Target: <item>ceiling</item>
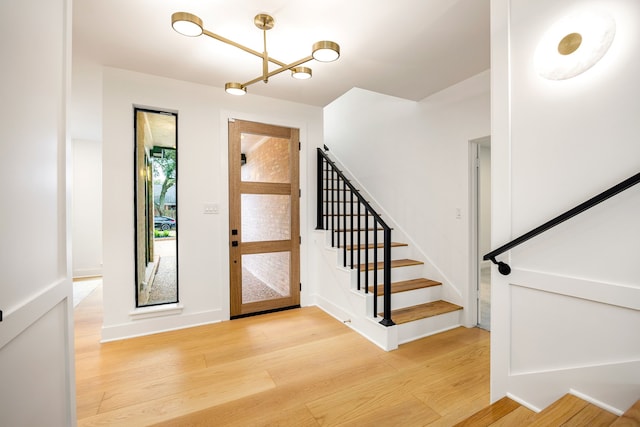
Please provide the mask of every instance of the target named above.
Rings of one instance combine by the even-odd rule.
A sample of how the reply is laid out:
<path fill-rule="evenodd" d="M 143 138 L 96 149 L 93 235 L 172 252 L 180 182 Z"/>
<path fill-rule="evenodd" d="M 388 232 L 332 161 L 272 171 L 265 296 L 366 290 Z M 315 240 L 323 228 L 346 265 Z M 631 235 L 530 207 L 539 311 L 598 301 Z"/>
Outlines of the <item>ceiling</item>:
<path fill-rule="evenodd" d="M 246 82 L 262 74 L 261 59 L 206 36 L 194 38 L 182 36 L 171 28 L 171 14 L 178 11 L 192 12 L 203 20 L 205 29 L 262 53 L 262 32 L 252 24 L 255 14 L 268 13 L 275 18 L 275 27 L 267 32 L 267 47 L 270 56 L 287 64 L 310 55 L 313 42 L 331 39 L 341 46 L 341 58 L 333 63 L 310 62 L 305 65 L 313 69 L 313 78 L 305 81 L 295 80 L 286 72 L 273 76 L 267 84 L 259 82 L 248 87 L 248 93 L 312 105 L 324 106 L 354 87 L 417 101 L 489 68 L 490 58 L 489 0 L 178 0 L 73 0 L 73 53 L 74 57 L 110 66 L 223 88 L 226 81 Z"/>

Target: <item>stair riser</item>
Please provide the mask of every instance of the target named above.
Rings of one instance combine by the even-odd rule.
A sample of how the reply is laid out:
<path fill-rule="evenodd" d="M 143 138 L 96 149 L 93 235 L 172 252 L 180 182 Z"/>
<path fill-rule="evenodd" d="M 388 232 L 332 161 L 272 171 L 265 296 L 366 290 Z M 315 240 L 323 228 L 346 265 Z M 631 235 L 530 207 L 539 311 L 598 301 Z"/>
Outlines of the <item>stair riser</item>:
<path fill-rule="evenodd" d="M 395 282 L 420 278 L 422 274 L 423 265 L 413 265 L 415 266 L 400 267 L 391 269 L 391 281 Z M 351 270 L 351 282 L 354 287 L 357 283 L 357 270 Z M 384 270 L 378 270 L 377 279 L 378 284 L 384 283 Z M 369 279 L 369 285 L 374 285 L 374 276 L 373 271 L 368 271 Z M 361 285 L 364 286 L 365 280 L 365 272 L 362 272 Z"/>
<path fill-rule="evenodd" d="M 372 217 L 360 217 L 360 223 L 358 226 L 357 216 L 352 217 L 354 218 L 353 225 L 351 223 L 351 217 L 347 215 L 348 216 L 337 216 L 333 217 L 333 224 L 331 221 L 331 217 L 329 217 L 328 221 L 325 221 L 325 225 L 327 229 L 333 230 L 352 230 L 353 228 L 355 234 L 357 230 L 369 230 L 372 234 L 376 223 Z M 382 227 L 378 222 L 378 231 L 382 232 Z M 365 234 L 362 234 L 361 237 L 363 239 Z M 344 223 L 346 218 L 346 228 Z M 346 232 L 350 235 L 350 231 Z"/>
<path fill-rule="evenodd" d="M 366 232 L 362 231 L 358 233 L 360 233 L 360 244 L 363 245 L 365 244 L 365 234 L 369 235 L 368 236 L 368 243 L 373 245 L 374 241 L 373 234 L 374 236 L 374 231 L 371 230 Z M 351 231 L 346 231 L 346 237 L 344 232 L 340 232 L 339 241 L 342 247 L 345 243 L 345 237 L 346 239 L 346 244 L 349 245 L 351 244 Z M 331 247 L 331 235 L 334 234 L 334 244 L 338 244 L 338 239 L 337 232 L 326 232 L 326 244 Z M 382 230 L 379 230 L 377 234 L 377 243 L 382 244 L 384 235 Z M 358 232 L 354 231 L 353 233 L 354 237 L 354 244 L 357 244 L 358 242 L 357 238 Z"/>
<path fill-rule="evenodd" d="M 327 215 L 334 214 L 348 214 L 352 212 L 357 215 L 358 211 L 358 204 L 355 200 L 352 205 L 350 198 L 349 200 L 348 196 L 345 204 L 342 200 L 333 203 L 333 206 L 331 203 L 323 205 L 323 214 Z M 360 205 L 360 213 L 362 217 L 366 216 L 366 209 L 364 205 Z M 371 214 L 367 216 L 371 216 Z"/>
<path fill-rule="evenodd" d="M 392 261 L 394 259 L 404 259 L 409 257 L 409 248 L 406 246 L 399 246 L 391 248 Z M 336 261 L 338 265 L 343 266 L 343 249 L 339 249 L 337 252 Z M 366 251 L 368 255 L 368 263 L 372 263 L 374 260 L 374 250 L 372 249 Z M 383 249 L 377 249 L 377 261 L 379 262 L 383 261 L 384 251 Z M 365 249 L 360 252 L 360 261 L 363 265 L 365 262 Z M 350 268 L 351 262 L 351 251 L 347 250 L 347 263 Z M 354 264 L 358 264 L 358 251 L 354 251 Z"/>
<path fill-rule="evenodd" d="M 440 300 L 442 297 L 442 286 L 434 286 L 432 287 L 419 289 L 405 292 L 401 292 L 392 294 L 392 310 L 408 307 L 419 304 Z M 378 307 L 383 307 L 384 296 L 380 295 L 378 297 Z"/>
<path fill-rule="evenodd" d="M 461 324 L 462 309 L 457 311 L 443 314 L 398 325 L 398 344 L 400 344 L 408 342 L 460 326 Z"/>

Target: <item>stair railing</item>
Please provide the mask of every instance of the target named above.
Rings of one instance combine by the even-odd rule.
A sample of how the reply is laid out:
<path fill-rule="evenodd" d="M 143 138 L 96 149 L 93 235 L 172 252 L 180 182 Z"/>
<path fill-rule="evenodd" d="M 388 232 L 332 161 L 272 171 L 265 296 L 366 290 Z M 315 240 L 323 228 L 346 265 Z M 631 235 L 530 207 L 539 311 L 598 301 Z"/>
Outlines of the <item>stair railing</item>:
<path fill-rule="evenodd" d="M 623 191 L 624 191 L 640 182 L 640 173 L 631 177 L 608 189 L 551 220 L 520 236 L 492 251 L 483 256 L 483 260 L 490 260 L 497 265 L 500 273 L 507 276 L 511 271 L 511 267 L 505 262 L 496 260 L 497 256 L 515 247 L 540 234 L 585 211 Z"/>
<path fill-rule="evenodd" d="M 331 230 L 331 247 L 342 248 L 342 257 L 343 267 L 358 268 L 357 279 L 357 289 L 362 290 L 361 275 L 364 271 L 364 292 L 369 294 L 369 248 L 373 247 L 373 317 L 378 318 L 378 232 L 383 231 L 383 318 L 379 323 L 385 326 L 395 325 L 391 318 L 391 229 L 325 152 L 328 148 L 317 148 L 317 230 Z M 373 231 L 371 246 L 369 240 L 369 231 Z M 364 247 L 364 256 L 360 255 Z M 373 223 L 369 223 L 371 218 Z"/>

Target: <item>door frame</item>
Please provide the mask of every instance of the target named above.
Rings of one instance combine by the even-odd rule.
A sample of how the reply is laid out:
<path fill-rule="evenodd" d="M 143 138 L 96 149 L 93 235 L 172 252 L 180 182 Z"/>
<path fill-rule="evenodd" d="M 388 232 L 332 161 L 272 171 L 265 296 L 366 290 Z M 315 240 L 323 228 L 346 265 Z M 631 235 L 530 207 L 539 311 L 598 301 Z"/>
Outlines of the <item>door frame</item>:
<path fill-rule="evenodd" d="M 302 215 L 300 158 L 301 154 L 300 129 L 293 126 L 267 123 L 247 119 L 229 118 L 227 122 L 227 161 L 229 220 L 227 255 L 229 264 L 228 273 L 229 307 L 230 319 L 300 306 L 301 282 L 301 231 Z M 232 137 L 231 124 L 242 122 L 248 131 L 255 130 L 259 136 L 265 130 L 274 137 L 290 139 L 292 157 L 291 166 L 291 182 L 287 184 L 274 183 L 244 182 L 238 179 L 239 169 L 233 168 L 234 164 L 240 165 L 240 150 L 232 151 Z M 242 243 L 241 217 L 233 215 L 235 207 L 240 207 L 240 194 L 261 194 L 265 186 L 274 191 L 265 194 L 290 194 L 292 199 L 290 214 L 291 233 L 290 240 L 280 241 L 248 242 Z M 283 246 L 288 246 L 290 255 L 289 272 L 289 285 L 290 295 L 286 297 L 246 303 L 242 303 L 242 271 L 235 264 L 244 254 L 282 252 Z M 232 245 L 233 241 L 240 242 L 236 249 Z M 240 289 L 234 289 L 234 283 L 240 283 Z M 239 233 L 235 236 L 232 231 L 237 229 Z M 284 191 L 285 187 L 289 187 L 288 191 Z M 299 149 L 295 150 L 296 142 Z"/>

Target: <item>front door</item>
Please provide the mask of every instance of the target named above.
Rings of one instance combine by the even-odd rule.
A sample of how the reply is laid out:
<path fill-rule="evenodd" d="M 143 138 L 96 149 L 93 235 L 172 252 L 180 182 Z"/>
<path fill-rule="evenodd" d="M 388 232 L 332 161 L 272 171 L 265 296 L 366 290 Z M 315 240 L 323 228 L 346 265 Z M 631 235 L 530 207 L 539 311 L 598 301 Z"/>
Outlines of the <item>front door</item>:
<path fill-rule="evenodd" d="M 230 280 L 231 318 L 256 313 L 299 306 L 300 266 L 299 243 L 299 129 L 282 127 L 232 119 L 229 123 L 229 136 L 230 258 Z"/>

